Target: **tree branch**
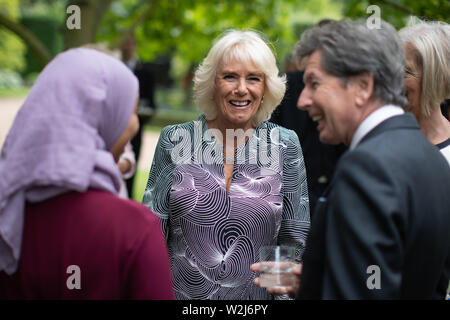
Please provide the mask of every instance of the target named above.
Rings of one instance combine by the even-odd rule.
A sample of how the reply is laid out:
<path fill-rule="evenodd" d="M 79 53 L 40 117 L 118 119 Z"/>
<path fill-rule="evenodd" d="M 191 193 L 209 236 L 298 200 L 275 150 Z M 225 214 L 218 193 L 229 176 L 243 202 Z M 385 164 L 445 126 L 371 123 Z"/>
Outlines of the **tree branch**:
<path fill-rule="evenodd" d="M 44 45 L 31 31 L 21 24 L 12 20 L 4 15 L 0 13 L 0 25 L 2 25 L 8 29 L 13 32 L 23 40 L 29 47 L 34 54 L 35 54 L 42 66 L 45 66 L 51 59 L 51 55 L 47 49 Z"/>

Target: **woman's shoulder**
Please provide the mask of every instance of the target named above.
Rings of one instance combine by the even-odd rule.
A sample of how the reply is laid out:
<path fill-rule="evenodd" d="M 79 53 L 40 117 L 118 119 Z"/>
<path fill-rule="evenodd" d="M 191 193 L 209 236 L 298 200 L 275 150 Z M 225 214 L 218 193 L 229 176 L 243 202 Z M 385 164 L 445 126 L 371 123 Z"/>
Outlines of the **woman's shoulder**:
<path fill-rule="evenodd" d="M 132 230 L 136 235 L 145 232 L 145 229 L 151 229 L 159 227 L 159 218 L 143 205 L 132 200 L 123 199 L 112 193 L 106 191 L 95 189 L 89 189 L 84 192 L 70 191 L 42 202 L 28 204 L 27 209 L 29 213 L 45 213 L 45 219 L 57 225 L 56 221 L 62 225 L 70 225 L 71 228 L 83 230 L 84 234 L 95 234 L 100 229 L 106 230 L 110 236 L 125 235 L 125 225 L 127 230 Z"/>
<path fill-rule="evenodd" d="M 88 214 L 96 214 L 100 216 L 104 215 L 105 220 L 125 221 L 129 223 L 134 220 L 138 224 L 145 223 L 145 219 L 149 222 L 153 220 L 157 221 L 157 217 L 145 206 L 133 200 L 125 199 L 121 198 L 114 194 L 105 191 L 94 189 L 90 189 L 83 193 L 72 193 L 71 197 L 74 202 L 83 203 L 85 208 L 83 211 L 93 211 Z"/>

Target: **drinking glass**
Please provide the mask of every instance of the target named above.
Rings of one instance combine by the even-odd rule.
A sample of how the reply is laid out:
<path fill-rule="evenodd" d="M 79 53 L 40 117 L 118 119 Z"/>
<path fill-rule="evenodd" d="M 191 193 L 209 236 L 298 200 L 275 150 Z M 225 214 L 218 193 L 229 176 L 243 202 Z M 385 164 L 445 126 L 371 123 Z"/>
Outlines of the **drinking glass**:
<path fill-rule="evenodd" d="M 261 266 L 259 278 L 260 282 L 260 287 L 271 288 L 278 287 L 291 286 L 296 280 L 296 275 L 292 274 L 291 270 L 295 262 L 295 248 L 288 246 L 265 246 L 260 248 L 259 253 Z"/>

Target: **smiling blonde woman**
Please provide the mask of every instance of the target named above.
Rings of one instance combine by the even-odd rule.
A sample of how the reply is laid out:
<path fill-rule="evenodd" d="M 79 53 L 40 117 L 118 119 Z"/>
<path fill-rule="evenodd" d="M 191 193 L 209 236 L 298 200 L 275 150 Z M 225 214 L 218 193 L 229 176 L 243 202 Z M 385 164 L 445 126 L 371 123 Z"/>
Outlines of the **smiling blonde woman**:
<path fill-rule="evenodd" d="M 301 262 L 304 247 L 309 228 L 309 210 L 305 168 L 301 148 L 295 133 L 267 121 L 273 111 L 280 102 L 285 92 L 285 78 L 280 76 L 273 52 L 257 32 L 232 30 L 225 33 L 219 38 L 195 73 L 194 82 L 195 100 L 203 115 L 197 120 L 164 128 L 157 145 L 143 202 L 161 217 L 163 229 L 167 237 L 173 274 L 176 299 L 272 299 L 268 292 L 252 283 L 257 274 L 249 267 L 257 261 L 259 248 L 267 245 L 286 244 L 296 247 L 297 262 Z"/>

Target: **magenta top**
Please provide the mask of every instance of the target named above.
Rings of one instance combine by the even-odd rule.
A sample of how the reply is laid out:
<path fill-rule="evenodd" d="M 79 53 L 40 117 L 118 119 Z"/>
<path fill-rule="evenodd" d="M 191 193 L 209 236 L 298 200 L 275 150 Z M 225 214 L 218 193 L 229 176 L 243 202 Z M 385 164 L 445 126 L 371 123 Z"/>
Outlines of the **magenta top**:
<path fill-rule="evenodd" d="M 165 241 L 160 228 L 159 218 L 142 205 L 133 201 L 121 199 L 108 192 L 91 189 L 86 193 L 69 192 L 39 203 L 27 203 L 25 210 L 25 218 L 21 257 L 19 263 L 18 271 L 9 277 L 5 272 L 0 272 L 0 299 L 174 299 L 170 265 Z"/>

